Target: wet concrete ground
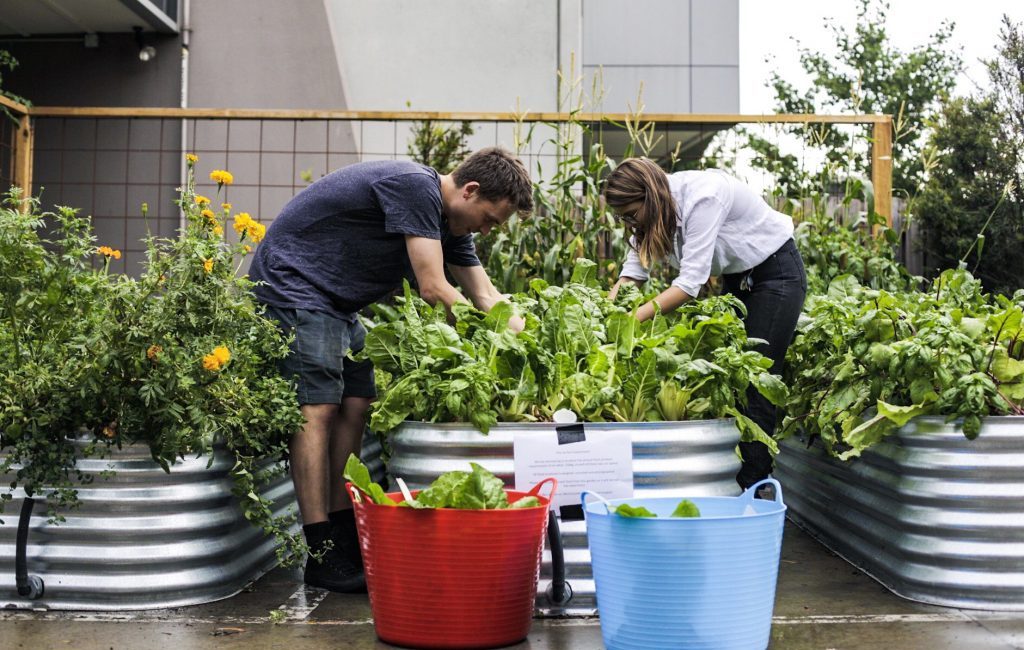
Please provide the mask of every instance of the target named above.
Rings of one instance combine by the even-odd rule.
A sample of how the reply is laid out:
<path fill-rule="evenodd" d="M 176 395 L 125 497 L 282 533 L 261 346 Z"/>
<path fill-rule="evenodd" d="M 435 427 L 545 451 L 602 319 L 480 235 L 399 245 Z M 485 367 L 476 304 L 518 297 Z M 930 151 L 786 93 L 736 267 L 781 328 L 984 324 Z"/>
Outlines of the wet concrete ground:
<path fill-rule="evenodd" d="M 235 597 L 212 604 L 167 610 L 118 613 L 0 611 L 0 649 L 179 650 L 206 649 L 230 650 L 385 649 L 394 647 L 376 640 L 367 595 L 342 595 L 302 587 L 298 570 L 275 570 Z M 829 552 L 790 523 L 786 526 L 770 647 L 776 650 L 1024 650 L 1024 612 L 986 612 L 926 606 L 901 599 Z M 516 650 L 599 650 L 602 646 L 598 619 L 536 619 L 527 640 L 508 648 Z M 269 613 L 279 611 L 276 624 Z"/>

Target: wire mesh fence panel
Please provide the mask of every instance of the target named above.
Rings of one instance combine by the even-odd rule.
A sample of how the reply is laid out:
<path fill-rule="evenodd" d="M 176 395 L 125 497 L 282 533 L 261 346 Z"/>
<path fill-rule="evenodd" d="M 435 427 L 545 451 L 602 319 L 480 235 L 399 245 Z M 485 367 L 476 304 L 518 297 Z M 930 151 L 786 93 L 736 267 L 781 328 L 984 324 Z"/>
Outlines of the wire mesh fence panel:
<path fill-rule="evenodd" d="M 17 122 L 0 114 L 0 183 L 0 187 L 6 188 L 15 184 L 15 174 L 14 174 L 16 154 L 15 140 L 17 135 Z"/>
<path fill-rule="evenodd" d="M 843 188 L 829 185 L 831 177 L 851 173 L 852 161 L 843 172 L 841 162 L 859 157 L 859 174 L 871 173 L 863 168 L 876 120 L 870 115 L 863 122 L 832 126 L 849 132 L 850 150 L 846 156 L 811 151 L 798 131 L 812 125 L 763 123 L 741 124 L 742 116 L 705 121 L 678 116 L 609 118 L 601 115 L 504 116 L 415 118 L 392 114 L 317 114 L 308 118 L 277 111 L 174 112 L 82 111 L 72 114 L 54 112 L 34 117 L 34 190 L 47 210 L 59 205 L 77 208 L 92 216 L 98 243 L 124 252 L 112 269 L 134 275 L 141 267 L 147 235 L 173 236 L 180 224 L 181 212 L 175 202 L 186 171 L 184 154 L 196 154 L 196 192 L 268 225 L 291 198 L 314 181 L 339 168 L 359 161 L 429 159 L 437 142 L 423 137 L 431 130 L 458 131 L 461 154 L 488 146 L 501 146 L 518 153 L 542 192 L 576 192 L 573 179 L 594 155 L 610 158 L 605 171 L 625 155 L 643 155 L 656 159 L 669 171 L 714 167 L 728 170 L 767 194 L 801 200 L 815 192 L 843 192 Z M 4 179 L 12 175 L 13 159 L 8 142 L 16 138 L 16 124 L 0 127 Z M 208 176 L 212 170 L 229 170 L 234 182 L 220 187 Z M 538 214 L 538 218 L 575 219 L 584 196 L 565 214 Z M 607 244 L 602 248 L 609 257 L 614 254 Z"/>

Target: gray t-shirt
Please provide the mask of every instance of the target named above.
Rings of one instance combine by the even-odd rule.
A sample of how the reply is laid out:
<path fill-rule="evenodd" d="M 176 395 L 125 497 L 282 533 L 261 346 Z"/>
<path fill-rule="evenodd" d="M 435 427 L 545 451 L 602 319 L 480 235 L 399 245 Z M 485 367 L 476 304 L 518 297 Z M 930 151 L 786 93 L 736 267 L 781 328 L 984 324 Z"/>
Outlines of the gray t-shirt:
<path fill-rule="evenodd" d="M 325 312 L 346 319 L 364 307 L 387 295 L 412 273 L 404 236 L 411 235 L 441 240 L 445 263 L 461 266 L 479 266 L 472 235 L 452 236 L 442 212 L 440 178 L 434 169 L 415 163 L 400 161 L 377 161 L 352 164 L 319 179 L 292 199 L 268 229 L 265 239 L 257 248 L 250 271 L 250 279 L 259 283 L 253 290 L 258 300 L 275 306 Z"/>

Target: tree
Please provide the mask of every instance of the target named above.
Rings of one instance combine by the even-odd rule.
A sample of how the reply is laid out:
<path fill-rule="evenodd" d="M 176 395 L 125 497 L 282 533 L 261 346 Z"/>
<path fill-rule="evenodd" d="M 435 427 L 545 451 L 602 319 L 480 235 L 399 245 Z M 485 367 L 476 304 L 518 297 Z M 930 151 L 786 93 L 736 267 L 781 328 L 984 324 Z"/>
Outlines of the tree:
<path fill-rule="evenodd" d="M 17 67 L 18 63 L 16 59 L 5 49 L 0 48 L 0 95 L 9 99 L 27 106 L 31 106 L 31 102 L 24 98 L 8 91 L 3 88 L 3 70 L 5 69 L 12 71 Z M 4 106 L 0 105 L 0 109 L 8 118 L 17 123 L 18 119 Z"/>
<path fill-rule="evenodd" d="M 917 200 L 917 211 L 924 228 L 929 267 L 934 271 L 957 266 L 962 260 L 983 283 L 986 289 L 1010 294 L 1024 286 L 1024 140 L 1024 38 L 1020 26 L 1004 16 L 995 58 L 986 62 L 991 87 L 979 91 L 976 96 L 951 100 L 945 104 L 934 126 L 930 143 L 936 150 L 936 165 Z"/>
<path fill-rule="evenodd" d="M 963 65 L 959 53 L 948 49 L 955 24 L 944 21 L 925 45 L 903 52 L 893 46 L 885 28 L 889 3 L 873 0 L 860 0 L 857 22 L 852 32 L 827 18 L 824 25 L 835 34 L 836 51 L 831 54 L 800 48 L 800 64 L 811 79 L 811 87 L 802 91 L 774 71 L 768 83 L 775 93 L 777 110 L 786 113 L 860 113 L 891 114 L 895 117 L 893 188 L 912 194 L 925 178 L 922 153 L 927 136 L 926 124 L 937 112 L 941 100 L 951 92 Z M 802 139 L 808 148 L 822 151 L 828 168 L 867 175 L 871 172 L 868 144 L 865 140 L 854 141 L 849 134 L 833 126 L 791 127 L 790 131 Z M 766 161 L 759 166 L 773 172 L 786 187 L 789 196 L 799 196 L 807 175 L 798 165 L 796 157 L 779 157 L 778 146 L 762 138 L 749 134 L 752 148 Z"/>

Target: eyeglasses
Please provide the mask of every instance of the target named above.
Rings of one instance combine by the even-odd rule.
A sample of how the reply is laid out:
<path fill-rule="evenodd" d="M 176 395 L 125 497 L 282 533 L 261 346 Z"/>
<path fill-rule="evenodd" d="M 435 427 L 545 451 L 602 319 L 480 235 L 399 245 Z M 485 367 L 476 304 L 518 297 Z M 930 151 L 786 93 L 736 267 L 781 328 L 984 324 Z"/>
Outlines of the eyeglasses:
<path fill-rule="evenodd" d="M 633 228 L 638 227 L 639 223 L 637 217 L 637 213 L 640 211 L 638 210 L 630 214 L 615 214 L 616 218 L 621 221 L 625 224 Z"/>

